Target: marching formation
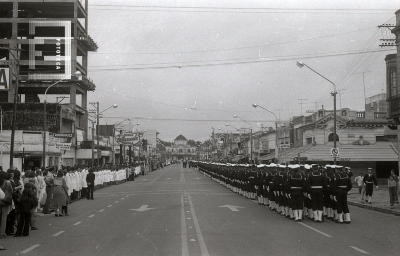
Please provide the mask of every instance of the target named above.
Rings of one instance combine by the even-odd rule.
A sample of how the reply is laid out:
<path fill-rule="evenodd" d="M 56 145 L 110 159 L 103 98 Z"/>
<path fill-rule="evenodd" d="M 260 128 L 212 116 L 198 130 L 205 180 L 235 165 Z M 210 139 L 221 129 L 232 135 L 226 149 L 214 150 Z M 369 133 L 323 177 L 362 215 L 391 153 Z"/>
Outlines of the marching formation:
<path fill-rule="evenodd" d="M 320 166 L 315 164 L 309 165 L 280 165 L 274 164 L 266 165 L 262 164 L 257 166 L 198 162 L 193 161 L 190 165 L 195 166 L 206 175 L 235 192 L 266 206 L 284 216 L 297 221 L 301 221 L 306 217 L 315 222 L 323 222 L 324 218 L 333 220 L 338 223 L 345 223 L 349 224 L 351 222 L 349 209 L 347 203 L 347 196 L 352 187 L 351 180 L 349 174 L 351 169 L 336 165 L 332 165 Z"/>

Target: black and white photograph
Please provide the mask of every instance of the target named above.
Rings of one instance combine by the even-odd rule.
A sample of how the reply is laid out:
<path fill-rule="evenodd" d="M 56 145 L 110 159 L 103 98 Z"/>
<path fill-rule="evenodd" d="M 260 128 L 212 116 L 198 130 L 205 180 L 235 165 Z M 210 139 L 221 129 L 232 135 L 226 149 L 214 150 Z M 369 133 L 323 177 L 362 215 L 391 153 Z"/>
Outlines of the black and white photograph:
<path fill-rule="evenodd" d="M 65 256 L 326 256 L 400 255 L 400 221 L 399 186 L 400 154 L 400 5 L 397 0 L 68 0 L 0 0 L 0 255 Z"/>

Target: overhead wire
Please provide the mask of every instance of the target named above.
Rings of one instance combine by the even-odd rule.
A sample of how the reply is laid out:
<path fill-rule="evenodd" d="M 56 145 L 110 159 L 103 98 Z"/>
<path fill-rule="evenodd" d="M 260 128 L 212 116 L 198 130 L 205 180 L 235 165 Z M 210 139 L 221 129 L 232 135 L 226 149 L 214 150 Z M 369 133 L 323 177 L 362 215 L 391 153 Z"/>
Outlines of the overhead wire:
<path fill-rule="evenodd" d="M 362 59 L 365 55 L 366 54 L 361 54 L 353 58 L 353 59 L 346 67 L 344 70 L 335 81 L 340 90 L 341 89 L 345 87 L 340 84 L 349 79 L 349 73 L 352 73 L 352 70 L 356 69 L 357 65 L 362 61 Z M 377 41 L 379 36 L 379 32 L 382 33 L 382 29 L 377 29 L 369 39 L 366 43 L 363 48 L 367 50 L 371 48 Z M 317 101 L 320 102 L 324 102 L 324 103 L 329 99 L 330 95 L 331 88 L 327 88 L 323 94 L 319 97 Z M 385 22 L 383 23 L 388 23 L 392 22 L 395 18 L 396 17 L 392 17 L 392 18 Z M 373 63 L 364 61 L 363 63 Z M 378 58 L 376 56 L 374 59 Z"/>

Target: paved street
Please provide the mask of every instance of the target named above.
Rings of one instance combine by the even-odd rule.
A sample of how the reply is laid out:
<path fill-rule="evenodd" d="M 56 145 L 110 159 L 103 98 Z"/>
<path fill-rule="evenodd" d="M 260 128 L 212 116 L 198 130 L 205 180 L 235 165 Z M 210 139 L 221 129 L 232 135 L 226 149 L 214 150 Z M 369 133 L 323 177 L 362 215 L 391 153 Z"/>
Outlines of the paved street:
<path fill-rule="evenodd" d="M 69 206 L 70 216 L 59 218 L 49 215 L 37 217 L 39 230 L 31 232 L 29 237 L 1 239 L 1 243 L 7 250 L 1 253 L 5 255 L 25 254 L 30 255 L 361 255 L 365 254 L 378 255 L 397 255 L 400 250 L 398 240 L 400 236 L 399 225 L 399 217 L 355 207 L 351 207 L 352 221 L 350 225 L 334 223 L 330 220 L 320 224 L 305 220 L 301 223 L 291 221 L 271 211 L 267 208 L 234 193 L 194 169 L 183 169 L 181 165 L 172 165 L 137 178 L 134 182 L 128 182 L 95 191 L 95 201 L 80 200 Z"/>

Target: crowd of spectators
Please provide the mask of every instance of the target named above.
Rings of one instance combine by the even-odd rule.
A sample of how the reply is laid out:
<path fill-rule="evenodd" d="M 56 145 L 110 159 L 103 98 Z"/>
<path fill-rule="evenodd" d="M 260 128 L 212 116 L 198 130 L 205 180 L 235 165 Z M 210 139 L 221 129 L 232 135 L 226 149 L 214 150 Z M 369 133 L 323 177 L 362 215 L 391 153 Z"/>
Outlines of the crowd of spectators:
<path fill-rule="evenodd" d="M 107 186 L 120 184 L 129 180 L 133 181 L 136 175 L 144 174 L 142 165 L 106 165 L 102 167 L 91 167 L 80 165 L 72 167 L 63 167 L 59 169 L 55 166 L 40 169 L 36 168 L 22 172 L 15 168 L 10 168 L 5 172 L 0 165 L 0 240 L 12 235 L 15 237 L 28 236 L 30 230 L 37 230 L 36 213 L 50 214 L 54 211 L 55 217 L 69 216 L 68 209 L 68 204 L 81 199 L 94 200 L 93 191 Z M 6 250 L 1 245 L 0 250 Z"/>

